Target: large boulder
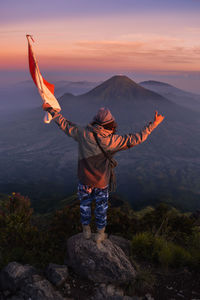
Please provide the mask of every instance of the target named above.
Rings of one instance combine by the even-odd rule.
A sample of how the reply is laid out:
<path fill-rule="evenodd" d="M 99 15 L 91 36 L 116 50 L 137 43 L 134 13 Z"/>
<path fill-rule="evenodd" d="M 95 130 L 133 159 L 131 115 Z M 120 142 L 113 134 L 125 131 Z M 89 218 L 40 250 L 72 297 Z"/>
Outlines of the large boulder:
<path fill-rule="evenodd" d="M 64 299 L 60 294 L 60 293 L 54 290 L 53 287 L 49 281 L 37 275 L 38 276 L 34 276 L 33 279 L 32 283 L 29 283 L 22 287 L 21 292 L 22 290 L 22 293 L 30 297 L 31 299 L 32 300 L 64 300 Z"/>
<path fill-rule="evenodd" d="M 75 235 L 68 239 L 67 244 L 68 257 L 67 261 L 69 265 L 73 268 L 75 272 L 84 277 L 94 282 L 109 283 L 114 283 L 121 284 L 126 283 L 134 279 L 136 275 L 136 272 L 130 261 L 121 248 L 109 239 L 104 240 L 100 249 L 99 249 L 94 241 L 94 235 L 92 235 L 92 238 L 88 240 L 84 239 L 82 233 Z"/>
<path fill-rule="evenodd" d="M 127 257 L 130 257 L 131 253 L 131 244 L 130 240 L 128 240 L 120 236 L 112 235 L 110 235 L 109 238 L 110 241 L 114 243 L 114 244 L 118 246 L 123 250 Z"/>
<path fill-rule="evenodd" d="M 35 269 L 32 266 L 28 265 L 22 265 L 16 262 L 10 262 L 0 273 L 0 290 L 8 290 L 14 292 L 20 288 L 23 285 L 32 281 L 32 275 L 36 273 Z"/>
<path fill-rule="evenodd" d="M 0 291 L 3 291 L 3 295 L 7 295 L 5 299 L 9 296 L 9 299 L 16 300 L 63 300 L 67 299 L 62 296 L 59 292 L 55 290 L 53 286 L 47 279 L 36 273 L 36 270 L 31 266 L 27 265 L 23 265 L 16 262 L 10 262 L 0 273 Z"/>

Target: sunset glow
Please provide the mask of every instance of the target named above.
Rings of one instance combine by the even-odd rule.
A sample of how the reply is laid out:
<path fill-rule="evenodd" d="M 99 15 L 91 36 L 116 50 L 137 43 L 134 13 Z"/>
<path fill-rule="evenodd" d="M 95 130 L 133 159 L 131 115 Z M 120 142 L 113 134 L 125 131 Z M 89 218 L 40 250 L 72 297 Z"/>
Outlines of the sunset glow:
<path fill-rule="evenodd" d="M 15 1 L 11 0 L 0 4 L 0 36 L 2 47 L 0 47 L 0 69 L 10 69 L 27 70 L 27 48 L 25 36 L 28 33 L 33 35 L 36 41 L 34 48 L 41 66 L 46 70 L 65 70 L 65 69 L 118 72 L 135 71 L 196 72 L 200 71 L 200 22 L 199 17 L 200 1 L 174 1 L 143 0 L 138 3 L 138 1 L 122 0 L 116 2 L 112 0 L 108 3 L 101 0 L 101 5 L 89 0 L 79 1 L 79 8 L 71 1 L 59 1 L 57 6 L 53 1 L 43 1 L 41 5 L 39 1 L 27 4 L 25 0 Z"/>

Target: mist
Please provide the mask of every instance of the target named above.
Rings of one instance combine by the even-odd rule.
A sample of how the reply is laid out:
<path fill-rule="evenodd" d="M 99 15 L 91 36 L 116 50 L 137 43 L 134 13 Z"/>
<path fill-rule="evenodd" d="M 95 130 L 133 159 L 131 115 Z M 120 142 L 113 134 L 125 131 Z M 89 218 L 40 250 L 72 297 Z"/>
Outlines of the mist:
<path fill-rule="evenodd" d="M 198 110 L 193 110 L 185 105 L 187 97 L 198 102 L 197 96 L 182 91 L 179 96 L 171 93 L 169 97 L 160 90 L 157 94 L 154 87 L 154 91 L 137 84 L 126 76 L 115 76 L 101 84 L 87 81 L 82 82 L 60 81 L 57 85 L 56 92 L 58 96 L 62 95 L 59 99 L 63 116 L 68 119 L 84 126 L 91 121 L 99 107 L 105 106 L 109 108 L 115 117 L 118 124 L 118 134 L 124 134 L 138 132 L 149 122 L 153 120 L 155 109 L 165 115 L 165 120 L 148 138 L 144 143 L 129 150 L 120 152 L 116 155 L 119 165 L 116 170 L 117 176 L 117 193 L 135 208 L 140 208 L 146 205 L 164 201 L 184 210 L 194 210 L 200 207 L 199 195 L 200 189 L 200 122 Z M 47 125 L 43 123 L 44 113 L 41 108 L 41 99 L 33 83 L 29 81 L 18 83 L 13 89 L 1 89 L 1 102 L 6 99 L 3 110 L 1 110 L 0 131 L 0 147 L 1 151 L 0 162 L 2 169 L 0 176 L 0 188 L 2 193 L 9 193 L 16 191 L 29 196 L 34 204 L 39 210 L 41 199 L 59 199 L 76 192 L 77 178 L 77 144 L 60 130 L 54 122 Z M 181 102 L 184 94 L 186 99 Z"/>

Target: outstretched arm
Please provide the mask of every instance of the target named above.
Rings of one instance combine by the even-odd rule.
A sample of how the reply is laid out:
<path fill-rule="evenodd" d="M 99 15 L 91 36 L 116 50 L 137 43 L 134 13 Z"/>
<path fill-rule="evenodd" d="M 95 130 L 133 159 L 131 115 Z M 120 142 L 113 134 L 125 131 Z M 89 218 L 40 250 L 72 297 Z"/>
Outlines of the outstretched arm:
<path fill-rule="evenodd" d="M 73 139 L 77 140 L 78 132 L 78 130 L 77 125 L 71 122 L 64 118 L 60 112 L 52 108 L 48 103 L 44 103 L 42 107 L 43 109 L 44 110 L 48 112 L 52 115 L 53 119 L 59 127 L 62 130 L 70 137 L 75 138 Z"/>
<path fill-rule="evenodd" d="M 125 150 L 129 148 L 133 147 L 145 141 L 147 138 L 156 127 L 163 121 L 164 117 L 156 111 L 155 113 L 154 120 L 154 121 L 149 123 L 142 131 L 137 133 L 125 135 L 124 136 L 118 135 L 113 135 L 110 144 L 110 148 L 109 150 L 116 152 L 121 150 Z"/>

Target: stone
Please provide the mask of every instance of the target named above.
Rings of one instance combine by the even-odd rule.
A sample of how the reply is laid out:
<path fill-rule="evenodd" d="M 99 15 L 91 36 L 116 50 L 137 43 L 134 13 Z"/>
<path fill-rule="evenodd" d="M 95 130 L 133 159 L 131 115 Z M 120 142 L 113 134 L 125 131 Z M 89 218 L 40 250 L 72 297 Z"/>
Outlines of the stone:
<path fill-rule="evenodd" d="M 154 300 L 154 299 L 148 292 L 145 296 L 146 299 L 149 300 Z"/>
<path fill-rule="evenodd" d="M 41 280 L 26 284 L 22 289 L 23 292 L 33 300 L 64 300 L 64 299 L 60 294 L 60 293 L 54 290 L 51 284 L 48 280 L 44 279 L 41 278 Z"/>
<path fill-rule="evenodd" d="M 92 299 L 95 300 L 139 300 L 139 298 L 134 298 L 127 296 L 123 296 L 115 294 L 116 295 L 110 295 L 108 294 L 104 291 L 97 290 L 95 294 Z"/>
<path fill-rule="evenodd" d="M 14 292 L 19 289 L 22 284 L 24 285 L 25 284 L 31 281 L 32 275 L 36 272 L 34 268 L 32 266 L 28 265 L 22 265 L 16 262 L 10 262 L 6 267 L 1 270 L 0 275 L 0 290 L 8 290 L 12 292 Z"/>
<path fill-rule="evenodd" d="M 58 287 L 59 286 L 61 286 L 66 280 L 68 276 L 68 270 L 67 266 L 63 265 L 59 265 L 50 263 L 47 267 L 45 272 L 46 274 L 47 279 L 53 284 Z"/>
<path fill-rule="evenodd" d="M 121 284 L 126 283 L 134 279 L 136 275 L 136 272 L 130 261 L 121 248 L 114 243 L 109 239 L 102 242 L 101 250 L 94 241 L 94 234 L 92 235 L 92 239 L 86 240 L 83 237 L 82 232 L 69 238 L 67 242 L 68 260 L 71 266 L 76 273 L 96 283 L 114 283 Z"/>
<path fill-rule="evenodd" d="M 125 297 L 128 297 L 127 300 L 129 300 L 129 297 L 128 296 L 124 296 L 124 294 L 123 290 L 119 287 L 117 287 L 111 284 L 106 285 L 101 284 L 98 288 L 95 289 L 95 294 L 93 298 L 95 300 L 106 300 L 104 299 L 111 300 L 123 300 L 127 298 Z M 132 299 L 131 297 L 130 299 Z"/>
<path fill-rule="evenodd" d="M 111 241 L 122 249 L 126 255 L 126 256 L 130 257 L 131 253 L 131 242 L 128 240 L 120 236 L 110 235 L 109 238 L 110 242 Z"/>
<path fill-rule="evenodd" d="M 8 291 L 12 294 L 9 298 L 7 297 L 4 299 L 17 300 L 67 300 L 58 291 L 54 290 L 53 286 L 48 280 L 37 274 L 35 269 L 31 266 L 27 265 L 22 265 L 16 262 L 10 262 L 0 273 L 0 289 L 7 293 Z"/>
<path fill-rule="evenodd" d="M 4 290 L 3 293 L 4 296 L 7 297 L 12 293 L 8 290 Z"/>
<path fill-rule="evenodd" d="M 145 296 L 145 300 L 154 300 L 154 299 L 150 294 L 146 294 Z"/>
<path fill-rule="evenodd" d="M 23 296 L 12 296 L 11 298 L 8 298 L 9 300 L 24 300 L 24 297 Z M 32 300 L 31 298 L 27 298 L 27 300 Z M 6 298 L 7 299 L 7 298 Z"/>

